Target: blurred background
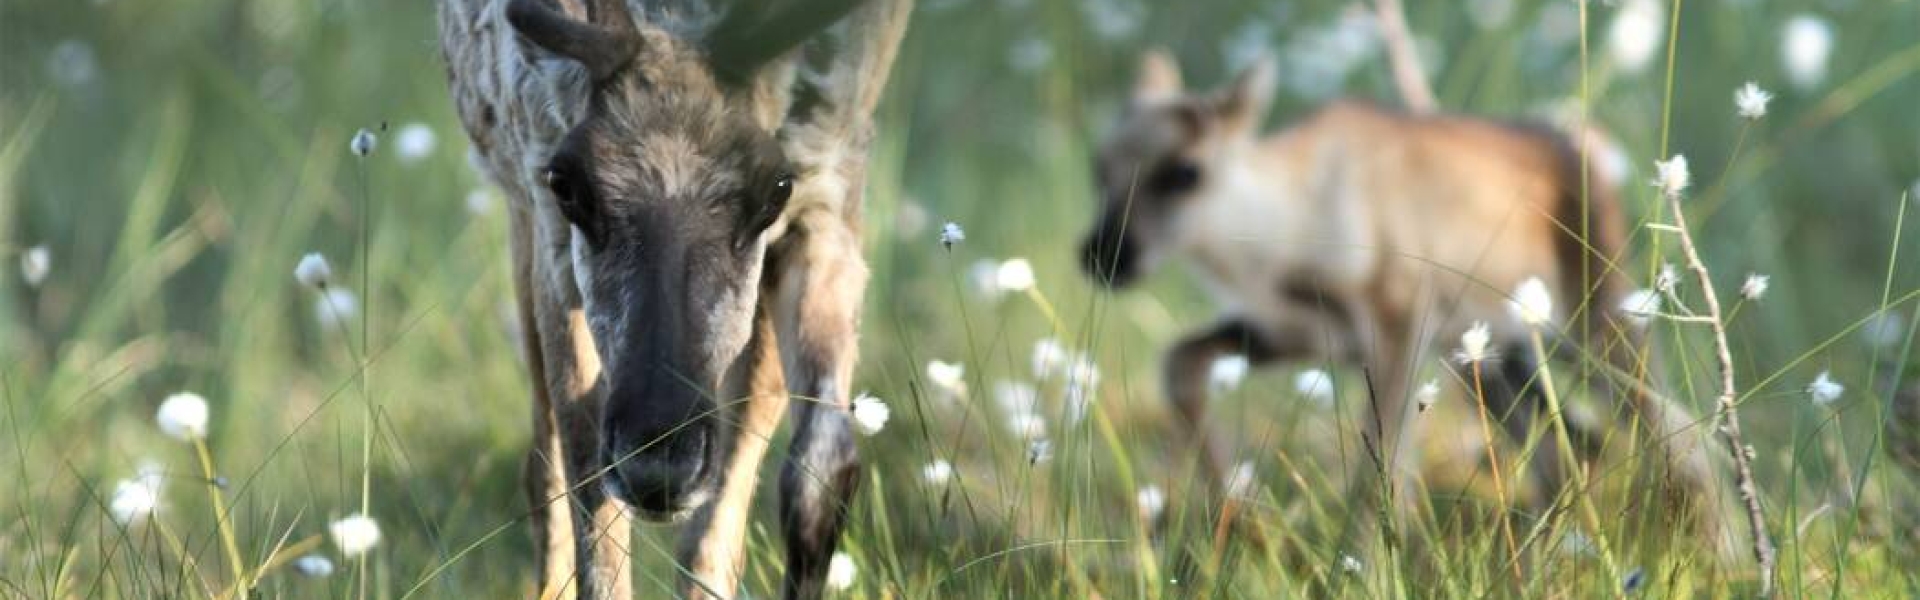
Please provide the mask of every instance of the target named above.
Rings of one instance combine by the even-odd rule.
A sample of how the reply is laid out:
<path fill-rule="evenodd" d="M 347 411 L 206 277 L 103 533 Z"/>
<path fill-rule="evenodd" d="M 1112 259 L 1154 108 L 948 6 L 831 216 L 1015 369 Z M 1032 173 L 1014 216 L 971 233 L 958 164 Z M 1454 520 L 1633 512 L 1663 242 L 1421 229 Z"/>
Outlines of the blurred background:
<path fill-rule="evenodd" d="M 0 471 L 16 481 L 0 497 L 0 595 L 139 595 L 183 588 L 179 555 L 197 556 L 208 579 L 224 580 L 200 470 L 190 450 L 156 432 L 151 417 L 164 396 L 191 389 L 211 402 L 210 444 L 249 557 L 359 510 L 364 475 L 387 540 L 365 569 L 374 597 L 523 594 L 531 584 L 518 478 L 527 435 L 528 388 L 514 341 L 503 198 L 475 173 L 445 89 L 432 3 L 331 0 L 6 0 L 0 2 L 0 423 Z M 1177 267 L 1128 295 L 1095 294 L 1073 254 L 1093 215 L 1090 149 L 1124 108 L 1140 51 L 1164 46 L 1180 58 L 1189 87 L 1212 88 L 1263 53 L 1276 57 L 1282 86 L 1269 122 L 1278 127 L 1336 96 L 1399 103 L 1367 8 L 1338 1 L 921 0 L 882 109 L 865 234 L 871 267 L 859 385 L 894 405 L 890 429 L 862 442 L 873 471 L 846 546 L 862 573 L 856 593 L 956 597 L 964 590 L 1131 597 L 1167 593 L 1134 513 L 1138 489 L 1169 482 L 1170 429 L 1158 393 L 1158 355 L 1181 332 L 1210 320 L 1213 309 Z M 1877 0 L 1697 0 L 1684 3 L 1670 56 L 1673 2 L 1622 0 L 1587 4 L 1583 71 L 1581 7 L 1574 0 L 1409 2 L 1407 18 L 1441 105 L 1451 111 L 1554 122 L 1579 114 L 1584 71 L 1591 113 L 1619 146 L 1604 162 L 1637 220 L 1655 215 L 1652 161 L 1683 152 L 1694 166 L 1693 223 L 1724 298 L 1750 273 L 1770 275 L 1772 292 L 1743 306 L 1732 327 L 1750 437 L 1782 530 L 1822 505 L 1889 506 L 1903 484 L 1876 455 L 1889 392 L 1903 369 L 1916 278 L 1902 200 L 1920 189 L 1920 4 Z M 1213 412 L 1262 473 L 1263 497 L 1278 508 L 1337 492 L 1359 374 L 1333 368 L 1342 408 L 1317 407 L 1290 383 L 1300 364 L 1252 378 Z M 182 551 L 108 518 L 114 484 L 148 466 L 167 474 L 157 519 L 172 520 Z M 1708 339 L 1676 326 L 1659 331 L 1677 385 L 1703 411 L 1713 379 Z M 671 529 L 647 525 L 634 548 L 643 590 L 670 587 Z M 1032 373 L 1030 352 L 1047 337 L 1100 367 L 1098 382 Z M 777 529 L 758 520 L 748 591 L 765 598 L 779 581 Z M 1269 548 L 1270 568 L 1233 578 L 1234 593 L 1268 594 L 1312 577 Z M 1815 577 L 1894 559 L 1833 532 Z M 327 298 L 296 284 L 292 268 L 309 251 L 328 256 L 341 283 Z M 956 564 L 1037 539 L 1107 540 L 991 562 L 948 578 Z M 339 597 L 354 589 L 347 578 L 263 578 L 279 595 Z M 1764 119 L 1736 116 L 1733 90 L 1751 80 L 1776 95 Z M 1103 416 L 1079 421 L 1061 413 L 1063 388 L 1088 384 Z M 1047 406 L 1038 434 L 1002 421 L 1023 394 Z M 1848 389 L 1831 407 L 1808 402 L 1805 386 L 1824 370 Z M 1002 287 L 1007 260 L 1024 258 L 1036 274 L 1033 293 Z M 1662 260 L 1640 229 L 1632 263 L 1644 286 Z M 364 127 L 380 136 L 379 150 L 362 160 L 348 151 L 348 138 Z M 932 360 L 964 365 L 964 394 L 928 367 Z M 943 251 L 936 234 L 945 221 L 965 227 L 967 241 Z M 363 459 L 368 404 L 377 416 L 370 461 Z M 1029 441 L 1050 440 L 1049 458 L 1029 465 Z M 372 363 L 364 392 L 354 374 L 361 355 Z M 954 480 L 925 473 L 937 460 L 953 466 Z"/>

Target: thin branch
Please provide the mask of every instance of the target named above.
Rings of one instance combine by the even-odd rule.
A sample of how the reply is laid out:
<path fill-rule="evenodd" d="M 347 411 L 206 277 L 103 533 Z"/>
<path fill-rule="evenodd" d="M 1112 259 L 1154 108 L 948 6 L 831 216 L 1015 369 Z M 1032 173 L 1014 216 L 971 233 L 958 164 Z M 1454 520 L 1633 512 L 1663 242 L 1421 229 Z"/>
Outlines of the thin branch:
<path fill-rule="evenodd" d="M 1702 294 L 1713 334 L 1721 379 L 1721 389 L 1718 401 L 1718 410 L 1723 421 L 1720 429 L 1725 435 L 1735 465 L 1737 491 L 1746 508 L 1752 540 L 1752 550 L 1761 575 L 1760 597 L 1768 597 L 1772 593 L 1775 557 L 1775 549 L 1766 528 L 1764 514 L 1751 466 L 1751 457 L 1744 442 L 1738 412 L 1734 365 L 1722 312 L 1708 269 L 1700 257 L 1687 224 L 1679 193 L 1666 193 L 1682 251 L 1689 267 L 1700 281 Z"/>
<path fill-rule="evenodd" d="M 1437 101 L 1421 66 L 1416 48 L 1408 28 L 1400 0 L 1375 0 L 1375 11 L 1380 33 L 1385 44 L 1390 65 L 1398 89 L 1408 109 L 1416 113 L 1430 113 L 1437 110 Z"/>

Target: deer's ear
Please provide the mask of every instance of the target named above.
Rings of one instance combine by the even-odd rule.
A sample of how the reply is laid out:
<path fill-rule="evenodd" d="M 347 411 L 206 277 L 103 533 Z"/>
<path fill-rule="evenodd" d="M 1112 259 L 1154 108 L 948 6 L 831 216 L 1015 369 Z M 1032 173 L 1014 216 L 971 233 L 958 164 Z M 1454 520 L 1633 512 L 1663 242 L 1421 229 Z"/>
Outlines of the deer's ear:
<path fill-rule="evenodd" d="M 1134 89 L 1134 102 L 1138 104 L 1151 104 L 1175 99 L 1183 93 L 1182 77 L 1176 61 L 1166 50 L 1157 48 L 1147 51 L 1143 55 Z"/>
<path fill-rule="evenodd" d="M 1259 127 L 1271 105 L 1276 87 L 1276 75 L 1272 57 L 1263 54 L 1235 77 L 1231 84 L 1221 92 L 1218 101 L 1219 114 L 1230 130 L 1251 130 Z"/>

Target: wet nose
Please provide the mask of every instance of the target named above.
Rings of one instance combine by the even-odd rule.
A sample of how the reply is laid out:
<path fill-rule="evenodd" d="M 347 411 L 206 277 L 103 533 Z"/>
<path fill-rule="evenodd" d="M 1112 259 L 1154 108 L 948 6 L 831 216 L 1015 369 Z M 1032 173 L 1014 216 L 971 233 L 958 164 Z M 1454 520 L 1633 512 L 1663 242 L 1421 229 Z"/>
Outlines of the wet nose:
<path fill-rule="evenodd" d="M 1103 224 L 1087 237 L 1081 246 L 1082 266 L 1087 275 L 1099 283 L 1110 288 L 1124 287 L 1132 282 L 1136 274 L 1137 250 L 1124 233 L 1117 232 Z"/>
<path fill-rule="evenodd" d="M 704 503 L 711 487 L 710 457 L 711 443 L 709 428 L 703 420 L 687 419 L 652 427 L 615 415 L 609 418 L 606 432 L 605 457 L 611 467 L 608 474 L 607 488 L 635 508 L 643 517 L 655 520 L 672 519 Z"/>

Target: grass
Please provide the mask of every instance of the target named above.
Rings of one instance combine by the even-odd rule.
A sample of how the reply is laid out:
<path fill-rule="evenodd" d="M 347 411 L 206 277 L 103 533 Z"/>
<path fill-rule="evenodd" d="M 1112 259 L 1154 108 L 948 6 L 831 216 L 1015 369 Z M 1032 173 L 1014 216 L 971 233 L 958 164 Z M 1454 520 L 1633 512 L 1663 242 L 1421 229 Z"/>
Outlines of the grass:
<path fill-rule="evenodd" d="M 259 576 L 255 598 L 525 596 L 533 578 L 518 481 L 527 434 L 527 385 L 514 340 L 501 197 L 467 206 L 482 184 L 468 168 L 437 63 L 430 7 L 344 2 L 88 3 L 40 1 L 0 5 L 0 320 L 0 470 L 18 483 L 0 493 L 0 597 L 219 597 L 237 580 L 220 528 L 231 525 L 241 570 Z M 1363 453 L 1364 373 L 1328 365 L 1294 365 L 1257 375 L 1213 404 L 1210 417 L 1258 482 L 1233 502 L 1199 497 L 1159 392 L 1158 357 L 1173 338 L 1211 318 L 1211 306 L 1178 268 L 1125 295 L 1098 294 L 1076 270 L 1074 240 L 1091 219 L 1090 147 L 1119 109 L 1138 48 L 1170 45 L 1198 85 L 1226 79 L 1226 40 L 1250 37 L 1280 48 L 1341 18 L 1341 4 L 1224 2 L 1203 11 L 1150 6 L 1139 30 L 1118 41 L 1097 35 L 1080 2 L 973 1 L 974 9 L 926 1 L 902 54 L 871 170 L 867 249 L 872 267 L 858 386 L 893 404 L 894 422 L 861 444 L 870 468 L 842 546 L 860 570 L 847 598 L 1439 596 L 1613 597 L 1636 571 L 1645 597 L 1747 597 L 1757 588 L 1749 563 L 1717 567 L 1638 482 L 1659 480 L 1644 435 L 1617 429 L 1593 480 L 1600 532 L 1582 514 L 1514 515 L 1513 535 L 1534 550 L 1517 587 L 1496 516 L 1504 511 L 1486 468 L 1470 384 L 1430 351 L 1421 370 L 1445 389 L 1429 419 L 1416 512 L 1391 524 L 1410 541 L 1390 558 L 1356 551 L 1345 484 Z M 1728 310 L 1739 400 L 1780 562 L 1781 597 L 1909 597 L 1918 593 L 1914 476 L 1881 454 L 1899 432 L 1884 428 L 1894 388 L 1907 377 L 1917 288 L 1901 195 L 1920 173 L 1920 49 L 1911 34 L 1920 9 L 1906 2 L 1809 7 L 1694 1 L 1665 13 L 1680 42 L 1645 72 L 1610 64 L 1605 31 L 1618 7 L 1592 4 L 1592 54 L 1541 38 L 1568 3 L 1516 2 L 1506 22 L 1486 30 L 1449 5 L 1411 5 L 1410 26 L 1431 39 L 1442 106 L 1513 116 L 1578 96 L 1620 141 L 1640 182 L 1654 159 L 1684 152 L 1697 168 L 1689 219 L 1724 298 L 1749 271 L 1771 274 L 1774 291 Z M 1691 324 L 1659 323 L 1653 336 L 1676 395 L 1704 416 L 1718 387 L 1710 338 Z M 1807 9 L 1831 21 L 1837 40 L 1826 78 L 1808 90 L 1789 86 L 1777 60 L 1780 22 Z M 1102 372 L 1086 419 L 1067 419 L 1069 376 L 1033 374 L 1031 346 L 1047 336 L 1093 358 Z M 160 399 L 186 389 L 212 401 L 207 477 L 193 447 L 159 435 L 152 418 Z M 315 250 L 332 258 L 338 284 L 359 299 L 349 321 L 322 323 L 315 294 L 292 281 L 293 264 Z M 162 507 L 151 521 L 124 528 L 108 516 L 115 486 L 151 460 L 164 469 Z M 1035 387 L 1053 457 L 1034 465 L 994 391 L 1003 380 Z M 782 559 L 768 485 L 751 534 L 746 589 L 756 597 L 775 596 Z M 636 588 L 649 595 L 674 588 L 672 528 L 645 524 L 635 536 Z M 330 522 L 365 510 L 380 520 L 385 540 L 362 560 L 347 560 L 323 540 Z M 1018 255 L 1040 274 L 1033 292 L 988 298 L 975 291 L 975 266 Z M 1750 78 L 1779 93 L 1769 116 L 1751 125 L 1733 116 L 1731 90 Z M 1645 282 L 1676 250 L 1639 226 L 1626 264 Z M 1392 98 L 1385 65 L 1374 55 L 1334 86 L 1352 95 Z M 1595 410 L 1576 364 L 1555 364 L 1555 384 L 1570 415 Z M 1329 367 L 1337 397 L 1324 409 L 1292 389 L 1293 372 Z M 439 141 L 425 159 L 401 161 L 393 140 L 407 122 L 431 126 Z M 931 359 L 965 364 L 966 399 L 945 401 L 925 371 Z M 1555 452 L 1554 440 L 1500 446 L 1511 494 L 1547 494 L 1517 476 L 1521 451 Z M 47 281 L 30 287 L 12 269 L 24 249 L 44 243 L 55 258 Z M 1628 184 L 1629 211 L 1640 225 L 1666 222 L 1653 189 Z M 346 151 L 349 135 L 390 121 L 380 152 L 361 162 Z M 1848 387 L 1837 404 L 1814 405 L 1802 388 L 1824 369 Z M 310 553 L 332 557 L 339 571 L 325 579 L 295 576 L 287 560 Z M 1165 490 L 1163 526 L 1142 517 L 1135 498 L 1148 485 Z M 1289 86 L 1273 116 L 1281 123 L 1319 100 Z M 970 239 L 948 251 L 935 242 L 936 225 L 961 222 Z M 1614 577 L 1580 540 L 1606 540 L 1621 574 Z M 955 465 L 948 483 L 924 482 L 922 467 L 938 459 Z M 1027 72 L 1010 64 L 1032 58 L 1045 43 L 1046 68 Z M 1246 526 L 1218 531 L 1220 510 L 1235 510 Z"/>

